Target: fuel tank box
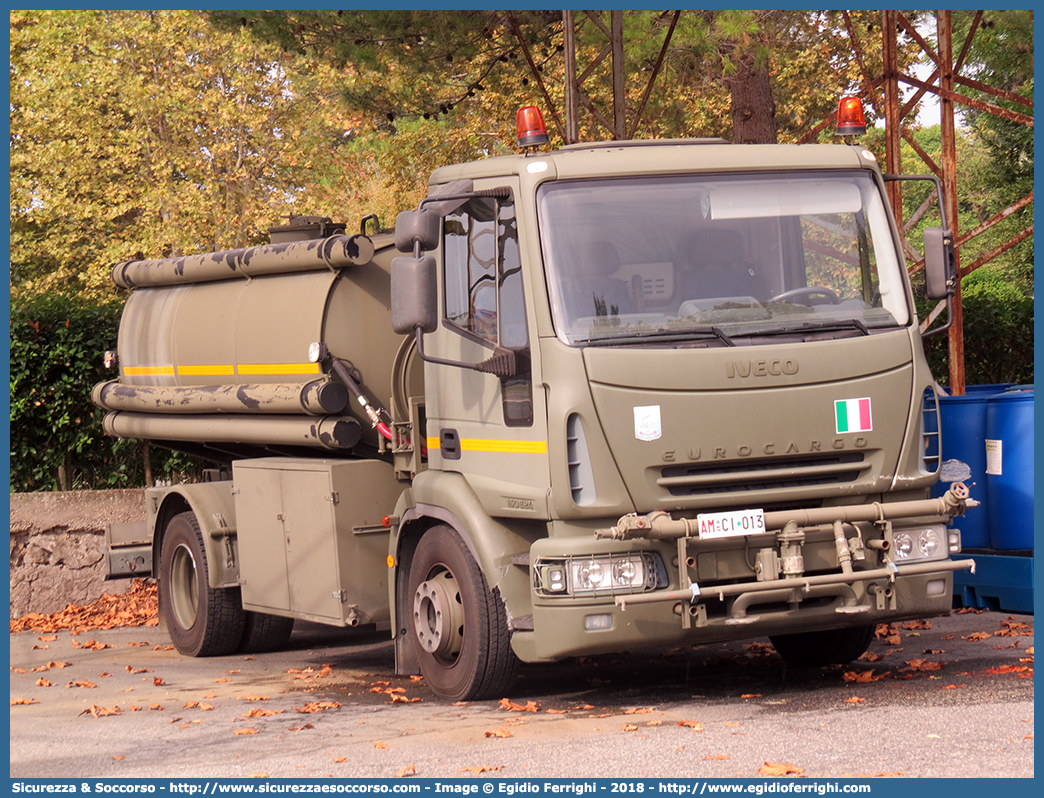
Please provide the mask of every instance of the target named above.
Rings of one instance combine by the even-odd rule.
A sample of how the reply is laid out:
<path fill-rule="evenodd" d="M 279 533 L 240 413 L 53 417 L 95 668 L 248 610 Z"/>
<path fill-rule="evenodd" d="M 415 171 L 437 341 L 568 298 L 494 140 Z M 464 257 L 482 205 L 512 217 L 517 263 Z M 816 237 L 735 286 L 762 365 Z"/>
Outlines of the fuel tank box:
<path fill-rule="evenodd" d="M 284 458 L 264 458 L 234 462 L 233 477 L 243 609 L 278 615 L 282 614 L 334 625 L 386 624 L 389 620 L 387 562 L 390 529 L 383 525 L 383 517 L 392 512 L 402 487 L 395 479 L 391 464 L 375 460 L 308 460 Z"/>

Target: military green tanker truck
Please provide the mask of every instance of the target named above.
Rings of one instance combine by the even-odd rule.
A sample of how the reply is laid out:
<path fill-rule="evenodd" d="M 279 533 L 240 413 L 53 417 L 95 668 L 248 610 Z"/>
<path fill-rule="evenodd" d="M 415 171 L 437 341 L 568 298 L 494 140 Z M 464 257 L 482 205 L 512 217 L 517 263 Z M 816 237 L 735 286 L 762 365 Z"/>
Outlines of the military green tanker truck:
<path fill-rule="evenodd" d="M 437 696 L 457 700 L 503 695 L 521 663 L 766 636 L 787 661 L 808 665 L 845 662 L 865 652 L 876 624 L 948 613 L 961 540 L 948 521 L 974 503 L 963 483 L 930 500 L 940 469 L 936 398 L 884 176 L 870 151 L 851 145 L 732 145 L 719 140 L 614 141 L 540 151 L 542 130 L 520 133 L 521 154 L 438 169 L 419 208 L 398 215 L 393 234 L 367 216 L 351 232 L 327 219 L 304 217 L 272 229 L 272 244 L 233 251 L 118 264 L 113 280 L 129 290 L 117 344 L 119 378 L 94 388 L 107 435 L 144 439 L 213 461 L 205 481 L 147 490 L 147 521 L 109 530 L 110 576 L 153 575 L 159 584 L 161 618 L 177 650 L 192 657 L 274 649 L 287 641 L 294 619 L 390 630 L 397 673 L 420 673 Z M 944 224 L 925 233 L 926 292 L 939 300 L 953 292 L 952 246 Z"/>

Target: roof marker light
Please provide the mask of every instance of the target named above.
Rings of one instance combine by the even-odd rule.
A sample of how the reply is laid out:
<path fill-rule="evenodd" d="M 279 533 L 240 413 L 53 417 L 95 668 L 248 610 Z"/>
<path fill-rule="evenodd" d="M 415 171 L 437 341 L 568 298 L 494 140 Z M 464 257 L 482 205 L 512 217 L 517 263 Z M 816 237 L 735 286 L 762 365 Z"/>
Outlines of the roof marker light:
<path fill-rule="evenodd" d="M 543 117 L 538 107 L 534 106 L 524 106 L 517 111 L 517 126 L 518 146 L 524 148 L 537 146 L 550 143 Z"/>
<path fill-rule="evenodd" d="M 840 136 L 855 135 L 862 135 L 866 133 L 866 126 L 865 117 L 861 101 L 858 97 L 850 96 L 840 98 L 838 107 L 837 118 L 836 134 Z"/>

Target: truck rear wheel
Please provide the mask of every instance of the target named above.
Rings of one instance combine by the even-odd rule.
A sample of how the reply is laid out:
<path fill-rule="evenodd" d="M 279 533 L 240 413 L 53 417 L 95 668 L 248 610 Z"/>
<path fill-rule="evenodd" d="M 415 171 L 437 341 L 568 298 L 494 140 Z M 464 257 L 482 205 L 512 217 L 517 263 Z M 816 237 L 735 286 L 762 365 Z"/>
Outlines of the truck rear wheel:
<path fill-rule="evenodd" d="M 243 638 L 239 648 L 239 653 L 260 653 L 280 650 L 288 643 L 294 624 L 294 618 L 285 617 L 252 611 L 246 611 Z"/>
<path fill-rule="evenodd" d="M 243 639 L 245 616 L 241 606 L 239 589 L 214 589 L 209 586 L 207 553 L 199 526 L 193 512 L 183 512 L 173 517 L 166 527 L 162 544 L 159 584 L 159 602 L 160 612 L 172 642 L 181 654 L 196 657 L 219 656 L 234 653 Z"/>
<path fill-rule="evenodd" d="M 866 651 L 874 637 L 875 625 L 868 625 L 831 630 L 771 636 L 769 638 L 776 650 L 788 664 L 804 667 L 820 667 L 832 664 L 844 664 L 856 659 Z"/>
<path fill-rule="evenodd" d="M 448 700 L 472 700 L 502 696 L 517 675 L 518 661 L 511 649 L 505 610 L 498 592 L 489 588 L 481 570 L 460 536 L 451 527 L 440 525 L 429 530 L 421 539 L 414 555 L 409 575 L 408 598 L 413 640 L 421 671 L 433 692 Z"/>

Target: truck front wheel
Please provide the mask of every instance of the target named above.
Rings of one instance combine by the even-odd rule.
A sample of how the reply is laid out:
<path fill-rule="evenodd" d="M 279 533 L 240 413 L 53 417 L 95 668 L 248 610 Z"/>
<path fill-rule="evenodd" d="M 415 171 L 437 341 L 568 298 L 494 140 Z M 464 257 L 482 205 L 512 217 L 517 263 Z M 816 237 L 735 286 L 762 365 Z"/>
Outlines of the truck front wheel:
<path fill-rule="evenodd" d="M 868 625 L 831 630 L 770 636 L 769 638 L 776 650 L 788 664 L 804 667 L 820 667 L 833 664 L 844 664 L 856 659 L 866 651 L 874 637 L 875 625 Z"/>
<path fill-rule="evenodd" d="M 172 642 L 177 650 L 184 655 L 196 657 L 219 656 L 233 653 L 240 646 L 244 632 L 245 615 L 241 605 L 239 589 L 214 589 L 209 586 L 207 556 L 201 531 L 193 512 L 183 512 L 173 517 L 166 527 L 162 544 L 159 584 L 159 602 L 160 612 Z"/>
<path fill-rule="evenodd" d="M 505 610 L 497 591 L 489 588 L 481 570 L 458 534 L 450 526 L 440 525 L 431 529 L 421 538 L 414 555 L 409 574 L 408 599 L 413 641 L 421 670 L 430 688 L 442 698 L 455 701 L 481 699 L 502 696 L 517 675 L 518 661 L 511 649 Z"/>

